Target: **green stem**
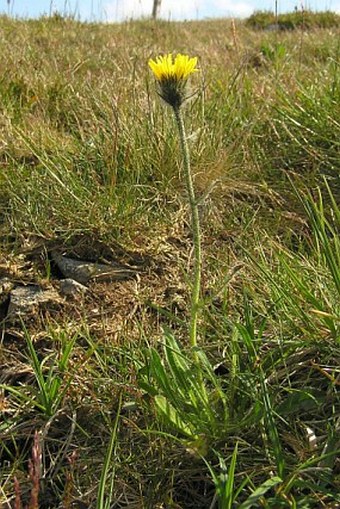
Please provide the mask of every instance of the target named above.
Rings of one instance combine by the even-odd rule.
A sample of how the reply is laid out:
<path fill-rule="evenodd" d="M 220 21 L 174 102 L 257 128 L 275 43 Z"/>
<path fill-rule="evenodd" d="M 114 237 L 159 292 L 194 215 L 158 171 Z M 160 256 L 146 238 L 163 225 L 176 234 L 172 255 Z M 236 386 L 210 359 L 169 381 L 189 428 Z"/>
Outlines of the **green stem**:
<path fill-rule="evenodd" d="M 193 348 L 197 346 L 197 327 L 199 308 L 199 304 L 201 281 L 202 256 L 201 253 L 201 233 L 197 202 L 194 189 L 190 163 L 190 157 L 183 119 L 181 112 L 180 107 L 174 107 L 174 113 L 178 127 L 184 165 L 185 179 L 191 213 L 191 222 L 193 239 L 194 253 L 194 278 L 192 290 L 191 310 L 190 329 L 190 344 Z M 198 357 L 194 351 L 194 357 L 196 361 Z"/>

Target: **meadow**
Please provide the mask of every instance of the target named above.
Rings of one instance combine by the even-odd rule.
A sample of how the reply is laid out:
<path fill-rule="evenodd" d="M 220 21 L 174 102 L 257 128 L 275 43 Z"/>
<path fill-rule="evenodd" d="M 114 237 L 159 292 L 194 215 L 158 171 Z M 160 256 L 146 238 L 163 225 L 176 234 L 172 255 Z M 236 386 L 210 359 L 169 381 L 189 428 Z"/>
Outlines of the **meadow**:
<path fill-rule="evenodd" d="M 334 16 L 336 23 L 285 30 L 270 30 L 239 20 L 211 20 L 179 23 L 147 20 L 116 24 L 83 23 L 57 16 L 35 20 L 0 19 L 0 321 L 0 507 L 8 508 L 244 509 L 253 508 L 340 508 L 340 367 L 340 174 L 340 40 L 339 17 Z M 202 232 L 203 267 L 199 306 L 197 347 L 193 355 L 188 339 L 193 259 L 191 223 L 178 136 L 172 111 L 160 98 L 147 60 L 168 52 L 197 56 L 199 71 L 190 78 L 190 97 L 183 109 Z M 72 294 L 63 290 L 64 271 L 60 259 L 113 268 L 112 272 L 91 277 Z M 34 292 L 23 305 L 20 298 L 27 289 Z"/>

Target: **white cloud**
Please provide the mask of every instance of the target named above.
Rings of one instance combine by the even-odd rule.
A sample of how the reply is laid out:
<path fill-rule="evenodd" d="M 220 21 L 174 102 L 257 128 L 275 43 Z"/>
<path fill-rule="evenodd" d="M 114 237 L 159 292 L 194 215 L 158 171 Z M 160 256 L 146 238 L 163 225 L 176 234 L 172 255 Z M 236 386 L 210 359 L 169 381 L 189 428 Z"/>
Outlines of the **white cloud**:
<path fill-rule="evenodd" d="M 254 11 L 254 6 L 249 3 L 250 2 L 236 0 L 235 2 L 232 0 L 214 0 L 210 3 L 209 0 L 206 2 L 202 2 L 212 6 L 217 16 L 237 16 L 241 17 L 248 16 Z"/>
<path fill-rule="evenodd" d="M 152 0 L 112 0 L 104 5 L 104 11 L 109 21 L 120 21 L 129 18 L 138 18 L 144 16 L 150 15 L 152 8 Z"/>
<path fill-rule="evenodd" d="M 247 0 L 162 0 L 160 14 L 160 18 L 174 20 L 193 19 L 209 17 L 215 17 L 232 16 L 243 17 L 247 16 L 253 12 L 254 8 Z M 104 9 L 108 21 L 120 21 L 125 19 L 145 17 L 150 17 L 152 10 L 153 0 L 112 0 L 104 5 Z"/>

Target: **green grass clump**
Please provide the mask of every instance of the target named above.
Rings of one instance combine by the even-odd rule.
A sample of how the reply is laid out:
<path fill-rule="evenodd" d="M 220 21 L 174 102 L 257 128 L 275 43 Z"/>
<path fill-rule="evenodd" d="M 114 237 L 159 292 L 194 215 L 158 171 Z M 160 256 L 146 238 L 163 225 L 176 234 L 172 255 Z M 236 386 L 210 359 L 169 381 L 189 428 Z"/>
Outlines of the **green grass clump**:
<path fill-rule="evenodd" d="M 298 10 L 298 9 L 293 12 L 278 14 L 277 16 L 271 11 L 257 11 L 247 18 L 245 23 L 250 28 L 266 30 L 276 26 L 281 30 L 310 29 L 316 28 L 314 29 L 322 28 L 327 29 L 334 28 L 338 28 L 340 24 L 340 17 L 337 13 L 330 11 L 326 11 L 314 12 L 310 10 Z"/>
<path fill-rule="evenodd" d="M 0 311 L 1 323 L 0 368 L 0 506 L 62 507 L 196 508 L 327 508 L 340 504 L 339 450 L 340 432 L 339 367 L 340 348 L 339 143 L 339 57 L 338 28 L 255 32 L 246 22 L 225 20 L 176 23 L 143 21 L 118 24 L 81 23 L 71 19 L 14 20 L 2 16 L 0 46 Z M 191 99 L 182 107 L 202 231 L 202 283 L 194 363 L 188 336 L 192 265 L 190 220 L 175 124 L 171 110 L 161 105 L 147 65 L 149 58 L 171 51 L 198 56 L 200 72 L 191 77 Z M 87 293 L 60 297 L 60 275 L 53 256 L 54 251 L 82 261 L 130 265 L 137 277 L 118 281 L 91 281 Z M 59 297 L 54 303 L 30 308 L 16 320 L 7 315 L 13 301 L 13 289 L 32 287 Z"/>

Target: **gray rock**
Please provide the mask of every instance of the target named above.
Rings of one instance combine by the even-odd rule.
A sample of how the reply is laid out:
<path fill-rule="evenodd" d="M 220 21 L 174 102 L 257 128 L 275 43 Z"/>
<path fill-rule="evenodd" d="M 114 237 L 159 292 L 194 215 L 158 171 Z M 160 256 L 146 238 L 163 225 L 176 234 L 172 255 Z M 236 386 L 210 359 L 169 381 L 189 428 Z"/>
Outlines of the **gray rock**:
<path fill-rule="evenodd" d="M 12 320 L 19 317 L 33 314 L 37 312 L 40 307 L 51 306 L 56 304 L 60 304 L 62 300 L 58 293 L 53 289 L 45 290 L 36 285 L 31 285 L 27 286 L 19 286 L 13 289 L 10 294 L 10 300 L 7 315 L 7 317 Z"/>
<path fill-rule="evenodd" d="M 70 296 L 75 298 L 86 293 L 89 289 L 84 285 L 71 278 L 67 278 L 67 279 L 60 280 L 60 291 L 61 295 L 66 296 Z"/>
<path fill-rule="evenodd" d="M 271 31 L 271 32 L 275 31 L 279 31 L 280 29 L 280 25 L 277 23 L 272 23 L 265 27 L 265 31 Z"/>
<path fill-rule="evenodd" d="M 68 279 L 73 279 L 81 284 L 85 284 L 92 280 L 97 281 L 106 281 L 123 280 L 134 276 L 139 272 L 136 270 L 119 264 L 115 265 L 96 263 L 73 259 L 65 256 L 63 256 L 56 252 L 52 252 L 51 255 L 53 260 L 56 264 L 63 275 Z"/>

